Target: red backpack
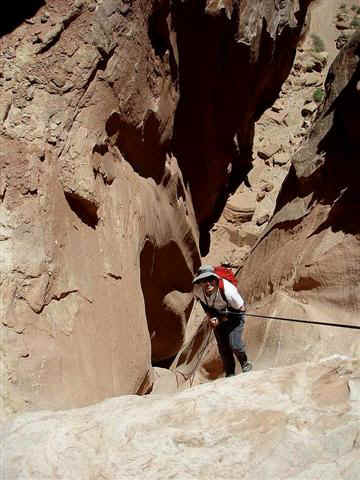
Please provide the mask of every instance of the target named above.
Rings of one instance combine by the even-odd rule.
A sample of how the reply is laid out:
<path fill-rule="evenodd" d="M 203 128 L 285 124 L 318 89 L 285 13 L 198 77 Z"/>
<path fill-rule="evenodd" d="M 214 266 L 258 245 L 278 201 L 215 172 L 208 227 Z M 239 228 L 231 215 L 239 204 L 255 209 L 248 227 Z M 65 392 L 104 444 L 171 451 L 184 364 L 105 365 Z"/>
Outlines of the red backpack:
<path fill-rule="evenodd" d="M 217 266 L 214 266 L 214 273 L 215 273 L 220 277 L 219 284 L 220 289 L 222 292 L 224 288 L 224 284 L 223 279 L 227 280 L 231 283 L 237 288 L 238 282 L 231 268 L 225 267 L 221 265 Z"/>

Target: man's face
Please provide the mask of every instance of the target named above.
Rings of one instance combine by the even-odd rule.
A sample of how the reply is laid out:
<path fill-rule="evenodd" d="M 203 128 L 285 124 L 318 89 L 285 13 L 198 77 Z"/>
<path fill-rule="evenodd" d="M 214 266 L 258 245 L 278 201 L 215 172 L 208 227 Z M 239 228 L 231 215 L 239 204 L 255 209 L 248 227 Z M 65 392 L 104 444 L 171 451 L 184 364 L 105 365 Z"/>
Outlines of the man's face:
<path fill-rule="evenodd" d="M 217 279 L 216 277 L 210 277 L 205 279 L 201 282 L 201 286 L 202 285 L 205 295 L 209 296 L 213 293 L 214 293 L 217 288 L 218 284 Z"/>

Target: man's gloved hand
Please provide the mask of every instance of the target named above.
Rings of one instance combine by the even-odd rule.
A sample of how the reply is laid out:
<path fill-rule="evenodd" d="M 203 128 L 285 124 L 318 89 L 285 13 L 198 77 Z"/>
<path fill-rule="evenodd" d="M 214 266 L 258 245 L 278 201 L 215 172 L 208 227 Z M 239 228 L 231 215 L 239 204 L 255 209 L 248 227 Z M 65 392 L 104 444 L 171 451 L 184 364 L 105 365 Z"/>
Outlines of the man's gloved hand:
<path fill-rule="evenodd" d="M 209 323 L 212 328 L 214 328 L 218 326 L 219 324 L 219 319 L 215 317 L 207 317 Z"/>

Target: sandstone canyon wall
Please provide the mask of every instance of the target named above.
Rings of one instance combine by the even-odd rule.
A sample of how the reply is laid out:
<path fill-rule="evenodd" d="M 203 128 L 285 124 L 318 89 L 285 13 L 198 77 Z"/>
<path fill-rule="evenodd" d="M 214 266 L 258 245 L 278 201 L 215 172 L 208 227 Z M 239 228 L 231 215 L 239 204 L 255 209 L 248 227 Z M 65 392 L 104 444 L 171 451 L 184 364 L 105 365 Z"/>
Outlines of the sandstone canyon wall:
<path fill-rule="evenodd" d="M 360 253 L 359 218 L 359 170 L 358 166 L 359 130 L 359 65 L 360 37 L 357 32 L 337 57 L 329 71 L 325 85 L 326 99 L 318 111 L 317 119 L 308 139 L 292 159 L 292 165 L 279 195 L 274 216 L 254 248 L 241 274 L 240 280 L 254 312 L 295 317 L 310 320 L 359 325 L 358 315 L 360 303 L 359 279 L 360 275 L 359 258 Z M 312 326 L 302 327 L 291 323 L 249 321 L 249 338 L 264 338 L 261 346 L 251 342 L 259 365 L 282 365 L 307 359 L 316 359 L 333 354 L 344 354 L 358 357 L 360 350 L 360 341 L 357 330 Z"/>
<path fill-rule="evenodd" d="M 180 338 L 188 297 L 180 294 L 188 289 L 194 264 L 198 263 L 197 233 L 189 190 L 185 188 L 177 162 L 166 149 L 178 95 L 171 79 L 169 59 L 162 61 L 155 53 L 148 30 L 153 4 L 133 5 L 112 1 L 95 3 L 58 1 L 45 4 L 36 14 L 2 39 L 3 51 L 1 165 L 1 222 L 2 230 L 1 269 L 3 368 L 6 405 L 16 409 L 25 406 L 69 406 L 90 403 L 115 394 L 136 392 L 150 382 L 152 314 L 160 309 L 156 302 L 164 302 L 163 322 L 171 325 L 174 333 L 167 347 L 175 350 Z M 180 313 L 171 308 L 175 302 Z M 149 291 L 153 299 L 149 308 Z"/>
<path fill-rule="evenodd" d="M 104 1 L 75 3 L 51 2 L 27 13 L 25 24 L 15 16 L 11 32 L 2 28 L 4 46 L 17 32 L 38 31 L 33 42 L 13 42 L 17 54 L 5 48 L 0 104 L 4 106 L 3 115 L 0 197 L 1 332 L 0 367 L 5 388 L 0 419 L 10 412 L 45 407 L 50 409 L 13 415 L 0 429 L 0 473 L 10 480 L 117 478 L 245 479 L 356 480 L 360 470 L 360 388 L 358 331 L 247 319 L 246 338 L 256 371 L 223 380 L 218 354 L 206 354 L 202 369 L 213 381 L 170 396 L 157 393 L 184 388 L 184 372 L 192 366 L 201 348 L 196 341 L 177 371 L 150 368 L 175 355 L 185 335 L 184 329 L 191 307 L 191 276 L 208 244 L 208 228 L 229 191 L 242 181 L 248 168 L 253 122 L 279 87 L 273 62 L 257 63 L 275 52 L 284 32 L 300 33 L 283 23 L 298 2 L 267 2 L 209 3 L 200 7 L 191 2 L 149 5 Z M 326 80 L 326 99 L 314 111 L 315 125 L 301 135 L 302 147 L 294 155 L 274 211 L 239 275 L 241 291 L 250 304 L 248 311 L 359 325 L 359 251 L 358 138 L 360 35 L 356 35 L 338 56 Z M 221 48 L 240 39 L 240 60 L 247 47 L 251 53 L 241 72 L 258 68 L 261 73 L 248 81 L 265 81 L 264 90 L 256 84 L 258 99 L 236 96 L 236 77 L 222 90 L 221 72 L 210 81 L 210 54 L 197 66 L 198 42 L 186 46 L 185 33 L 199 40 L 196 25 L 211 44 L 231 18 L 233 31 Z M 220 154 L 226 128 L 215 123 L 228 121 L 218 112 L 227 95 L 235 95 L 243 110 L 258 105 L 245 129 L 240 111 L 233 149 Z M 45 79 L 55 71 L 46 63 L 56 59 L 56 48 L 67 50 L 73 45 L 75 59 L 65 78 L 79 81 L 67 92 L 53 91 Z M 114 50 L 96 71 L 74 65 L 86 57 L 75 50 L 88 45 L 104 59 L 105 37 L 115 41 Z M 30 49 L 41 47 L 56 12 L 61 19 L 46 58 Z M 155 376 L 153 395 L 125 395 L 82 408 L 54 412 L 50 410 L 95 402 L 105 397 L 150 389 Z M 33 64 L 32 90 L 16 94 Z M 254 32 L 254 19 L 262 34 L 252 36 L 254 44 L 233 32 Z M 287 55 L 279 55 L 277 67 L 290 68 L 292 45 Z M 194 68 L 201 80 L 192 92 L 189 73 Z M 217 171 L 216 183 L 208 184 L 203 172 L 212 180 L 210 167 Z M 104 39 L 98 49 L 91 27 Z M 203 124 L 222 135 L 206 136 Z M 254 189 L 256 165 L 248 179 Z M 146 66 L 155 65 L 157 74 L 145 70 Z M 238 85 L 251 90 L 243 77 Z M 277 155 L 264 159 L 276 165 Z M 60 128 L 65 114 L 68 128 Z M 33 103 L 39 94 L 45 101 Z M 229 108 L 229 129 L 233 113 Z"/>
<path fill-rule="evenodd" d="M 37 0 L 23 8 L 14 6 L 1 27 L 1 57 L 0 100 L 1 130 L 0 231 L 1 332 L 2 412 L 7 413 L 28 408 L 80 406 L 119 394 L 145 391 L 152 386 L 151 363 L 174 356 L 183 341 L 185 324 L 191 304 L 191 276 L 208 244 L 208 229 L 224 205 L 227 195 L 243 180 L 250 164 L 254 122 L 261 112 L 274 101 L 292 63 L 309 1 L 287 1 L 181 2 L 60 0 L 49 1 Z"/>
<path fill-rule="evenodd" d="M 288 223 L 273 224 L 273 214 L 278 194 L 292 198 L 298 196 L 296 183 L 288 180 L 294 172 L 291 159 L 295 154 L 295 165 L 307 155 L 309 144 L 314 142 L 314 133 L 330 109 L 324 106 L 323 95 L 339 96 L 334 104 L 350 124 L 355 101 L 340 92 L 349 90 L 348 81 L 354 82 L 352 69 L 358 60 L 356 50 L 347 48 L 346 61 L 340 56 L 326 81 L 327 73 L 334 58 L 334 51 L 340 49 L 345 37 L 349 38 L 357 31 L 360 2 L 315 2 L 315 8 L 311 9 L 311 23 L 307 34 L 298 46 L 292 70 L 283 85 L 278 100 L 256 121 L 253 151 L 253 167 L 248 176 L 248 184 L 242 184 L 228 200 L 223 213 L 211 230 L 211 248 L 203 262 L 214 263 L 226 262 L 241 267 L 246 265 L 239 277 L 239 289 L 248 302 L 248 312 L 252 314 L 281 316 L 312 321 L 358 324 L 357 309 L 353 304 L 357 294 L 357 249 L 351 248 L 343 255 L 336 251 L 331 256 L 322 258 L 322 285 L 332 285 L 331 290 L 342 301 L 332 302 L 323 289 L 307 278 L 308 285 L 294 283 L 292 275 L 273 284 L 273 279 L 287 271 L 296 272 L 302 261 L 302 249 L 307 249 L 310 238 L 302 236 L 302 227 L 291 229 Z M 299 324 L 248 316 L 245 337 L 248 344 L 248 351 L 256 369 L 322 358 L 327 355 L 342 354 L 358 356 L 359 350 L 358 330 Z M 213 379 L 222 375 L 222 367 L 214 339 L 210 340 L 209 348 L 205 348 L 207 333 L 199 326 L 204 316 L 201 307 L 197 307 L 187 329 L 188 343 L 174 365 L 178 374 L 189 376 L 198 359 L 194 351 L 198 345 L 204 356 L 195 378 L 189 377 L 191 384 Z M 323 124 L 323 137 L 327 136 L 326 130 L 331 128 L 336 147 L 327 146 L 337 157 L 340 166 L 350 144 L 342 132 L 341 122 L 332 120 L 327 124 Z M 307 192 L 315 198 L 333 182 L 339 180 L 338 170 L 329 169 L 325 180 L 309 184 Z M 339 243 L 341 236 L 329 215 L 326 239 L 318 237 L 317 241 L 322 243 L 322 252 L 331 247 L 332 240 L 326 245 L 335 230 Z M 297 199 L 288 206 L 294 215 L 303 215 Z M 358 172 L 355 160 L 348 178 L 355 179 Z M 345 211 L 342 215 L 344 226 L 349 218 Z M 283 237 L 283 243 L 278 241 L 279 231 Z M 290 175 L 282 186 L 282 181 L 288 174 L 290 168 Z M 164 389 L 165 377 L 158 387 Z M 351 223 L 356 225 L 356 213 Z M 174 388 L 182 379 L 178 376 Z M 298 221 L 305 225 L 306 218 Z M 167 385 L 172 379 L 167 375 Z M 355 200 L 355 210 L 359 202 Z"/>

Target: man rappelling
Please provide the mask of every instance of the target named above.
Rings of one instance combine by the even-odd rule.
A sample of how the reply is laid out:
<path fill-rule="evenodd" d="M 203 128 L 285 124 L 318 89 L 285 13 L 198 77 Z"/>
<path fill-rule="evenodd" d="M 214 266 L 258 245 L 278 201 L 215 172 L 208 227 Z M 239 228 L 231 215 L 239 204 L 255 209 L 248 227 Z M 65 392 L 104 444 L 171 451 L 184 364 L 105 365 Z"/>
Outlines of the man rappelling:
<path fill-rule="evenodd" d="M 206 265 L 199 268 L 197 273 L 193 280 L 195 297 L 198 299 L 207 316 L 207 320 L 213 329 L 217 343 L 219 352 L 223 362 L 226 377 L 235 375 L 235 364 L 234 355 L 239 361 L 243 372 L 249 372 L 252 368 L 252 364 L 248 359 L 245 350 L 245 345 L 242 338 L 245 320 L 244 318 L 245 310 L 244 300 L 242 298 L 235 285 L 236 281 L 231 270 L 221 267 L 214 267 L 210 265 Z"/>

